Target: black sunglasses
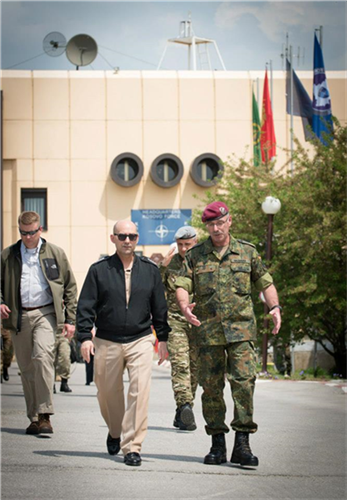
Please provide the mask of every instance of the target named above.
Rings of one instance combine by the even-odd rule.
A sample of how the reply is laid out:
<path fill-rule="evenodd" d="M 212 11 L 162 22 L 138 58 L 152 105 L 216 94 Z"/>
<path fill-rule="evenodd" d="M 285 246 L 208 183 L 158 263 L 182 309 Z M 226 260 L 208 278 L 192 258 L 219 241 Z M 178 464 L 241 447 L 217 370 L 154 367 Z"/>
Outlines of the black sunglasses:
<path fill-rule="evenodd" d="M 114 235 L 118 237 L 119 240 L 123 242 L 124 241 L 125 241 L 127 237 L 132 242 L 136 241 L 138 234 L 124 234 L 120 233 L 118 234 L 114 233 Z"/>
<path fill-rule="evenodd" d="M 27 231 L 21 230 L 19 227 L 19 230 L 20 234 L 24 236 L 30 235 L 31 236 L 35 235 L 40 229 L 40 227 L 35 230 L 29 231 Z"/>

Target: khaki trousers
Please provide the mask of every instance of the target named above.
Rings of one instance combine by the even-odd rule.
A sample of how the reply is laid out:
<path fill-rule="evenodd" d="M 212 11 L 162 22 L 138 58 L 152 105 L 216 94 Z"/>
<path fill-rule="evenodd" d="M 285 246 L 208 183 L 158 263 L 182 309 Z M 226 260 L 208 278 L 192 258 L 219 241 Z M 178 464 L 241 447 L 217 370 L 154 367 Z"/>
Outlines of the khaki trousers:
<path fill-rule="evenodd" d="M 22 316 L 21 331 L 18 333 L 12 332 L 12 340 L 18 365 L 20 370 L 27 411 L 27 415 L 30 420 L 34 421 L 38 419 L 38 414 L 46 413 L 50 414 L 54 414 L 53 401 L 54 367 L 54 350 L 56 326 L 56 318 L 53 304 L 42 309 L 38 309 L 31 311 L 23 311 Z"/>
<path fill-rule="evenodd" d="M 130 343 L 122 344 L 100 339 L 95 336 L 94 341 L 95 345 L 94 370 L 95 383 L 98 390 L 98 399 L 101 413 L 108 427 L 110 435 L 114 438 L 121 438 L 121 448 L 124 455 L 131 452 L 140 453 L 147 431 L 149 394 L 153 359 L 153 350 L 152 335 L 148 335 L 138 340 Z M 125 368 L 127 369 L 129 378 L 129 385 L 127 397 L 127 406 L 125 410 L 123 374 Z"/>

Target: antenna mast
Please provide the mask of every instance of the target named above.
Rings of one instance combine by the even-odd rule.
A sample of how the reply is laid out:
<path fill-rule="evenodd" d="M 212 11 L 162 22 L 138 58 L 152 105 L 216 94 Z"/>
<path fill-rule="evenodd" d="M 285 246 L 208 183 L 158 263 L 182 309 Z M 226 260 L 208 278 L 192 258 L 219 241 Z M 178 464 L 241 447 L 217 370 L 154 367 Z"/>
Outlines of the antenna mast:
<path fill-rule="evenodd" d="M 159 70 L 164 59 L 168 47 L 168 43 L 174 43 L 184 45 L 186 45 L 188 49 L 188 70 L 197 70 L 197 56 L 199 57 L 200 65 L 205 64 L 207 65 L 209 70 L 212 70 L 211 65 L 210 56 L 208 50 L 208 44 L 212 44 L 215 49 L 223 70 L 227 71 L 217 45 L 214 40 L 206 38 L 197 37 L 194 33 L 190 14 L 189 13 L 188 20 L 180 22 L 179 31 L 179 36 L 176 38 L 169 39 L 167 43 L 157 68 Z M 200 46 L 204 46 L 205 50 L 201 53 Z M 202 56 L 205 56 L 205 61 L 202 60 Z"/>

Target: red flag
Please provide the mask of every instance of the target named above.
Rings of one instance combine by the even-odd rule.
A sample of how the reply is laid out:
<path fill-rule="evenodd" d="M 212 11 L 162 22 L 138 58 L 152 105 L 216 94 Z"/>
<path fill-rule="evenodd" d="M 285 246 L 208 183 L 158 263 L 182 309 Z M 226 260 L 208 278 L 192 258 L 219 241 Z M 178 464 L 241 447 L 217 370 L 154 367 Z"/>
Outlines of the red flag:
<path fill-rule="evenodd" d="M 272 158 L 276 156 L 276 141 L 274 127 L 272 109 L 268 81 L 267 70 L 266 70 L 264 83 L 263 96 L 262 119 L 261 136 L 260 140 L 261 144 L 262 161 L 267 164 Z"/>

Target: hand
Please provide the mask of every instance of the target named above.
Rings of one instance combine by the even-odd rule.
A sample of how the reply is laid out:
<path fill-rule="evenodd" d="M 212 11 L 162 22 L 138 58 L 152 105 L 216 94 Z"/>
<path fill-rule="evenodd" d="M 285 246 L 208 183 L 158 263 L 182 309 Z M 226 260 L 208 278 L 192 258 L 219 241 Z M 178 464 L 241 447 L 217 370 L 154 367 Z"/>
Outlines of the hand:
<path fill-rule="evenodd" d="M 1 312 L 1 319 L 8 319 L 11 312 L 11 311 L 7 305 L 5 304 L 1 304 L 0 308 Z"/>
<path fill-rule="evenodd" d="M 166 267 L 168 266 L 172 259 L 175 254 L 176 250 L 174 246 L 173 248 L 171 248 L 167 254 L 166 254 L 161 263 L 161 266 Z"/>
<path fill-rule="evenodd" d="M 95 354 L 95 350 L 93 342 L 90 340 L 86 340 L 88 341 L 84 341 L 81 346 L 81 354 L 83 358 L 83 360 L 87 362 L 88 363 L 90 362 L 91 356 Z"/>
<path fill-rule="evenodd" d="M 201 323 L 198 319 L 192 312 L 196 304 L 197 303 L 192 303 L 188 305 L 187 305 L 183 312 L 185 317 L 186 318 L 188 322 L 197 327 L 201 325 Z"/>
<path fill-rule="evenodd" d="M 158 365 L 161 365 L 165 360 L 168 356 L 167 346 L 167 342 L 164 342 L 162 341 L 158 343 L 158 354 L 159 358 Z"/>
<path fill-rule="evenodd" d="M 65 323 L 63 329 L 63 333 L 62 331 L 63 336 L 70 340 L 74 335 L 75 331 L 75 327 L 76 326 Z"/>
<path fill-rule="evenodd" d="M 272 334 L 277 335 L 281 327 L 281 313 L 279 308 L 276 308 L 269 312 L 271 313 L 274 324 L 274 329 L 272 330 Z"/>

